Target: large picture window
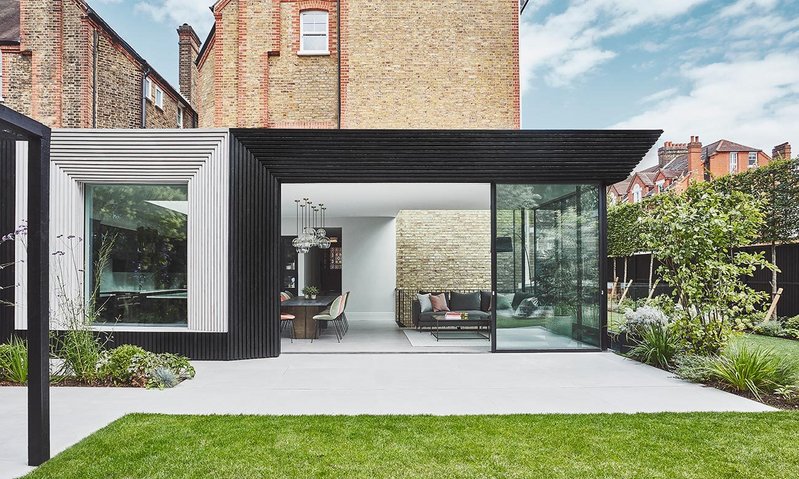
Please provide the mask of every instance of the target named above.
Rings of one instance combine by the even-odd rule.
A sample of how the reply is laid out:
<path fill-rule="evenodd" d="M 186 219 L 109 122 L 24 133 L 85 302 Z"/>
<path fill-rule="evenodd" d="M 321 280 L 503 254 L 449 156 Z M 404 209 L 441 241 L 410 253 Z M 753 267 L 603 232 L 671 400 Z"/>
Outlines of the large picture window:
<path fill-rule="evenodd" d="M 88 296 L 96 295 L 100 323 L 181 326 L 187 326 L 187 269 L 188 185 L 87 185 L 85 191 L 87 240 L 86 245 Z"/>

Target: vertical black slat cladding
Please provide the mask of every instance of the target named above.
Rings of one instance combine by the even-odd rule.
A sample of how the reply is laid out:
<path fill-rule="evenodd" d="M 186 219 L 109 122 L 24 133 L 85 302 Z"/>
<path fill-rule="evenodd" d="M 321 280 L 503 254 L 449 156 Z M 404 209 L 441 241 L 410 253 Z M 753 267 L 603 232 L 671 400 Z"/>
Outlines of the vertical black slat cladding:
<path fill-rule="evenodd" d="M 610 338 L 608 332 L 608 298 L 607 291 L 608 275 L 607 236 L 607 203 L 606 186 L 603 182 L 600 186 L 598 207 L 599 211 L 599 226 L 600 230 L 599 239 L 599 257 L 600 303 L 601 342 L 600 346 L 602 350 L 606 350 L 610 345 Z"/>
<path fill-rule="evenodd" d="M 10 233 L 16 228 L 15 212 L 16 202 L 15 198 L 16 160 L 16 139 L 0 139 L 0 236 Z M 14 308 L 9 306 L 15 302 L 15 268 L 12 264 L 15 260 L 15 242 L 10 242 L 0 243 L 0 265 L 7 265 L 0 270 L 0 343 L 8 341 L 13 333 L 14 329 Z"/>
<path fill-rule="evenodd" d="M 270 247 L 279 243 L 279 183 L 257 159 L 232 136 L 230 162 L 230 184 L 229 303 L 228 359 L 244 359 L 262 357 L 274 357 L 279 355 L 279 306 L 277 302 L 277 282 L 275 278 L 279 273 L 277 248 Z"/>

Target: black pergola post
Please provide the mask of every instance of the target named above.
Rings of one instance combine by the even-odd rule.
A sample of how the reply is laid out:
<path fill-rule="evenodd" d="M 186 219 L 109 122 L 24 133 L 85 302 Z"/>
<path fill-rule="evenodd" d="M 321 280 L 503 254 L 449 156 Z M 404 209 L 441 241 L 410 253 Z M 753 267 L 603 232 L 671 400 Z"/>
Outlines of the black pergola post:
<path fill-rule="evenodd" d="M 28 374 L 28 463 L 32 466 L 38 466 L 50 458 L 49 371 L 49 189 L 50 129 L 39 123 L 0 104 L 0 133 L 28 142 L 28 228 L 27 279 Z M 3 162 L 15 159 L 4 158 Z"/>

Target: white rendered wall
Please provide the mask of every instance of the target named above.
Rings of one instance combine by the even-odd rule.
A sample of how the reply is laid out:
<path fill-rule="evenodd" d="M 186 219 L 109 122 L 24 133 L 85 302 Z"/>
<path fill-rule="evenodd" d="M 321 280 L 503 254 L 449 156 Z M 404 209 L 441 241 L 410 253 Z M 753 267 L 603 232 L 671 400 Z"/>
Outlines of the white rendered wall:
<path fill-rule="evenodd" d="M 342 228 L 343 247 L 342 254 L 343 267 L 342 274 L 342 288 L 351 293 L 347 311 L 354 313 L 394 313 L 394 290 L 396 286 L 396 232 L 395 219 L 387 217 L 346 217 L 336 218 L 332 217 L 327 219 L 326 226 L 332 228 Z M 296 233 L 296 220 L 292 218 L 283 218 L 283 235 L 293 237 Z M 305 285 L 300 281 L 299 285 L 300 289 Z"/>

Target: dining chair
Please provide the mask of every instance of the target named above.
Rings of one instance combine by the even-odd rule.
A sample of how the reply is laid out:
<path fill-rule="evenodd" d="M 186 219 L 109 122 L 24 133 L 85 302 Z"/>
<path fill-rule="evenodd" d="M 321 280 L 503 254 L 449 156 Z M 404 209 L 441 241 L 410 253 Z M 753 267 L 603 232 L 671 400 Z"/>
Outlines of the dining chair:
<path fill-rule="evenodd" d="M 332 325 L 338 341 L 340 343 L 343 336 L 343 327 L 340 329 L 341 315 L 343 314 L 345 299 L 344 295 L 340 295 L 334 300 L 329 309 L 326 310 L 321 313 L 314 316 L 313 318 L 316 322 L 316 332 L 315 336 L 319 336 L 321 333 L 321 325 L 324 321 Z M 313 343 L 313 337 L 311 341 Z"/>
<path fill-rule="evenodd" d="M 281 337 L 283 331 L 286 327 L 290 327 L 290 338 L 292 344 L 295 337 L 294 319 L 295 320 L 297 316 L 281 312 L 281 325 L 280 329 L 281 333 Z M 291 297 L 290 293 L 282 292 L 280 294 L 280 299 L 281 303 L 287 300 Z"/>
<path fill-rule="evenodd" d="M 343 331 L 345 335 L 348 331 L 349 327 L 348 319 L 346 315 L 346 309 L 348 305 L 348 301 L 350 296 L 350 291 L 344 293 L 344 305 L 342 309 L 341 321 L 343 326 Z"/>

